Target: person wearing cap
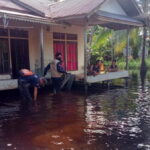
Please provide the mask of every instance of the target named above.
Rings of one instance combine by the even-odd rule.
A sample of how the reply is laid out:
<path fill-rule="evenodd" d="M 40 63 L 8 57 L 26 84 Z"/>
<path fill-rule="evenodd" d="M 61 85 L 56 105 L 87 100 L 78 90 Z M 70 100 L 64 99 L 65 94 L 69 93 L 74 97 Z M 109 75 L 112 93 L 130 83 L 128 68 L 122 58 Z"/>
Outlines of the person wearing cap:
<path fill-rule="evenodd" d="M 55 94 L 60 92 L 61 88 L 61 86 L 63 79 L 63 75 L 66 74 L 67 74 L 67 73 L 63 67 L 62 66 L 62 54 L 59 52 L 57 52 L 55 56 L 55 59 L 45 67 L 44 72 L 44 77 L 47 73 L 49 69 L 51 73 L 51 77 L 54 91 Z"/>
<path fill-rule="evenodd" d="M 33 90 L 33 100 L 36 101 L 37 99 L 38 91 L 38 87 L 39 89 L 41 85 L 42 87 L 46 82 L 46 80 L 42 77 L 38 77 L 38 75 L 37 75 L 31 71 L 27 69 L 21 69 L 19 72 L 20 76 L 18 80 L 18 86 L 20 93 L 22 96 L 24 100 L 28 101 L 32 101 L 32 97 L 30 92 L 29 89 L 31 87 L 35 88 Z"/>

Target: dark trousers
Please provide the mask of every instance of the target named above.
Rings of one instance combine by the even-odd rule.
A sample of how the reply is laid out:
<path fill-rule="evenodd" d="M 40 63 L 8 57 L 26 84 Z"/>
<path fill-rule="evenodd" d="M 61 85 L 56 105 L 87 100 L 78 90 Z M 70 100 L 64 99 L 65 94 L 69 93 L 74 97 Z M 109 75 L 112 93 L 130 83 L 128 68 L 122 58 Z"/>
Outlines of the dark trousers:
<path fill-rule="evenodd" d="M 23 99 L 23 100 L 27 102 L 28 101 L 32 101 L 32 98 L 29 90 L 30 84 L 23 80 L 19 79 L 18 82 L 18 87 L 21 95 Z"/>
<path fill-rule="evenodd" d="M 52 81 L 54 93 L 59 93 L 60 92 L 60 88 L 63 78 L 62 77 L 58 77 L 56 78 L 52 77 L 52 79 L 51 77 Z"/>

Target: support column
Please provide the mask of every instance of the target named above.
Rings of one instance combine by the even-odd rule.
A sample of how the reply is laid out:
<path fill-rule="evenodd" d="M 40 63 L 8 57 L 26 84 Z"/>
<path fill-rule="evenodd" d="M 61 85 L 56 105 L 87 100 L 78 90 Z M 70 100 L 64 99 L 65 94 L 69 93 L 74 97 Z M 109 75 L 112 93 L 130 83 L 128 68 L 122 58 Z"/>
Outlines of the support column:
<path fill-rule="evenodd" d="M 128 61 L 129 49 L 129 36 L 130 30 L 128 28 L 127 33 L 127 38 L 126 51 L 126 65 L 125 69 L 128 70 Z"/>
<path fill-rule="evenodd" d="M 114 41 L 115 37 L 114 39 L 115 34 L 113 30 L 112 34 L 112 38 L 110 39 L 111 41 L 111 49 L 112 47 L 111 55 L 111 59 L 113 62 L 114 58 L 114 53 L 115 55 L 114 48 Z"/>
<path fill-rule="evenodd" d="M 88 23 L 85 27 L 84 36 L 84 78 L 85 92 L 87 93 L 88 88 L 87 83 L 87 31 Z"/>
<path fill-rule="evenodd" d="M 10 38 L 9 39 L 8 37 L 8 41 L 9 51 L 9 73 L 11 74 L 11 78 L 13 76 L 12 67 L 12 60 L 11 47 L 11 43 Z M 10 37 L 10 30 L 8 28 L 8 32 L 9 36 Z"/>
<path fill-rule="evenodd" d="M 130 41 L 129 37 L 130 29 L 127 29 L 127 39 L 126 50 L 125 54 L 126 52 L 126 64 L 125 69 L 128 70 L 129 66 L 128 68 L 128 64 L 129 50 L 129 45 Z M 129 87 L 128 86 L 128 78 L 125 78 L 125 88 Z"/>
<path fill-rule="evenodd" d="M 41 69 L 40 73 L 42 74 L 40 75 L 43 75 L 44 69 L 44 33 L 43 26 L 41 26 L 40 31 L 40 56 L 41 64 L 41 68 L 39 69 Z"/>
<path fill-rule="evenodd" d="M 147 31 L 146 27 L 147 26 L 143 27 L 143 41 L 142 54 L 141 65 L 141 69 L 140 67 L 141 72 L 145 72 L 147 69 L 145 60 L 145 56 L 146 44 Z"/>
<path fill-rule="evenodd" d="M 128 64 L 129 51 L 129 36 L 130 30 L 128 28 L 127 33 L 127 38 L 126 51 L 126 68 L 124 69 L 128 70 L 129 68 L 129 64 L 128 66 L 129 62 Z"/>

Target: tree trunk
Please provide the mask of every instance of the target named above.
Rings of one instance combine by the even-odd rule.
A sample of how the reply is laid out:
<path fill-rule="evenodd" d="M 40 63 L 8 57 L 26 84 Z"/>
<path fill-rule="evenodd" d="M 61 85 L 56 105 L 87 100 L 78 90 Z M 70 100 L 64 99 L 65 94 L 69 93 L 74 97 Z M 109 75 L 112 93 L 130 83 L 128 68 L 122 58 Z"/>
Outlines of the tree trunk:
<path fill-rule="evenodd" d="M 142 54 L 141 67 L 140 71 L 141 69 L 141 72 L 143 72 L 147 70 L 145 59 L 145 53 L 146 43 L 147 31 L 147 27 L 146 27 L 148 23 L 147 17 L 148 11 L 148 0 L 144 0 L 143 3 L 144 1 L 143 6 L 143 7 L 145 15 L 145 22 L 146 24 L 143 29 L 143 43 Z"/>

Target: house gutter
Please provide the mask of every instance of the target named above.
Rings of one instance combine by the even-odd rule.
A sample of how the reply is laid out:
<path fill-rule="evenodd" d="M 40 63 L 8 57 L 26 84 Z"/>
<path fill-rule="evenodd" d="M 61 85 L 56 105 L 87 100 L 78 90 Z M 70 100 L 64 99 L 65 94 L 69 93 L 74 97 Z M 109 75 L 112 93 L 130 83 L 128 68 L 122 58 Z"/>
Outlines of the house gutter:
<path fill-rule="evenodd" d="M 54 21 L 47 18 L 40 17 L 26 14 L 16 13 L 12 13 L 5 11 L 7 12 L 0 12 L 0 18 L 4 18 L 7 19 L 20 21 L 34 23 L 49 25 L 60 25 L 54 22 Z"/>

